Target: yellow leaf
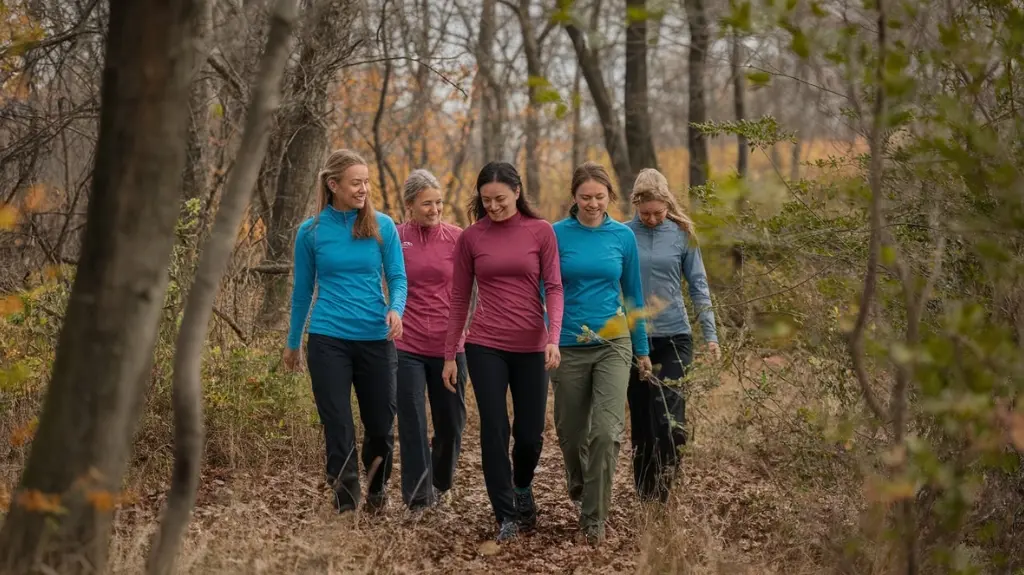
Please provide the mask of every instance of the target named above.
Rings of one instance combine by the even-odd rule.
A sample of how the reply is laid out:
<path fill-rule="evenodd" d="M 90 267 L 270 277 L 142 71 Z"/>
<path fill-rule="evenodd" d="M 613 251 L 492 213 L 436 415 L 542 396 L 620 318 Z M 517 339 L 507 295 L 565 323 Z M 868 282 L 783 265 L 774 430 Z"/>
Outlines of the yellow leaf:
<path fill-rule="evenodd" d="M 628 321 L 624 316 L 616 316 L 611 318 L 597 333 L 600 338 L 607 340 L 626 336 L 629 334 Z"/>
<path fill-rule="evenodd" d="M 12 206 L 7 205 L 0 207 L 0 230 L 10 230 L 14 228 L 18 220 L 18 211 Z"/>

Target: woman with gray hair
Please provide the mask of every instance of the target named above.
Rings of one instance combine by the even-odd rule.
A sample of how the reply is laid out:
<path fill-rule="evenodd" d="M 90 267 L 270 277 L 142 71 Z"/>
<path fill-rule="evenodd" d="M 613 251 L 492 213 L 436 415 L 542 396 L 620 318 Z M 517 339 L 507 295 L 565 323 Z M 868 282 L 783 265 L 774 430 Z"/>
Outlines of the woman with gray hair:
<path fill-rule="evenodd" d="M 463 348 L 465 333 L 459 343 L 457 358 L 458 373 L 456 393 L 446 390 L 443 379 L 445 337 L 448 320 L 452 287 L 454 247 L 463 229 L 442 221 L 444 202 L 440 184 L 428 170 L 416 169 L 408 177 L 402 189 L 407 221 L 397 226 L 408 277 L 408 296 L 402 338 L 397 341 L 398 357 L 397 408 L 400 448 L 402 495 L 404 503 L 412 510 L 427 508 L 440 501 L 451 487 L 466 420 L 465 396 L 466 364 Z M 427 438 L 426 403 L 428 396 L 435 435 L 429 445 Z"/>

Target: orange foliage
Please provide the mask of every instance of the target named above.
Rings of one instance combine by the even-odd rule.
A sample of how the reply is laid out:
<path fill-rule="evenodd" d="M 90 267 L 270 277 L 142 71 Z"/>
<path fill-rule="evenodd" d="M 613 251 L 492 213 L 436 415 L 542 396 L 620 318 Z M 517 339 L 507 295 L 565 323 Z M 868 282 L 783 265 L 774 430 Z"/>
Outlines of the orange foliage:
<path fill-rule="evenodd" d="M 476 142 L 465 142 L 468 101 L 458 90 L 451 88 L 445 102 L 429 102 L 418 117 L 407 122 L 406 117 L 413 104 L 412 95 L 420 92 L 414 78 L 403 76 L 397 68 L 392 71 L 384 116 L 380 125 L 382 145 L 386 146 L 386 160 L 400 185 L 407 174 L 417 167 L 431 169 L 444 186 L 459 179 L 462 183 L 460 190 L 449 189 L 446 219 L 453 220 L 452 210 L 462 210 L 470 195 L 479 168 Z M 382 83 L 382 67 L 367 67 L 347 71 L 346 78 L 339 85 L 334 99 L 340 103 L 336 126 L 329 139 L 332 148 L 348 147 L 361 151 L 370 164 L 374 206 L 384 209 L 372 144 L 374 115 L 377 111 Z M 542 123 L 565 126 L 562 132 L 551 131 L 537 146 L 542 192 L 537 210 L 551 221 L 564 218 L 571 203 L 570 191 L 572 147 L 569 118 L 557 118 L 552 106 L 541 110 Z M 773 166 L 767 154 L 757 150 L 750 154 L 748 179 L 753 182 L 790 176 L 791 144 L 778 144 L 779 165 Z M 689 155 L 685 146 L 658 150 L 659 166 L 681 198 L 686 199 Z M 734 138 L 721 138 L 709 144 L 710 179 L 735 171 L 737 150 Z M 831 156 L 847 155 L 860 147 L 842 141 L 816 140 L 801 143 L 801 162 L 811 162 Z M 396 204 L 400 195 L 390 174 L 385 174 L 392 216 L 401 221 L 404 209 Z M 585 151 L 585 158 L 602 163 L 614 174 L 604 146 L 593 146 Z M 453 158 L 462 146 L 468 146 L 468 157 L 458 174 L 451 173 Z M 455 80 L 468 89 L 473 69 L 454 70 Z M 525 153 L 521 148 L 516 162 L 525 180 Z M 614 218 L 622 220 L 630 217 L 614 206 L 609 210 Z M 813 170 L 803 165 L 801 175 L 811 178 Z M 479 122 L 470 137 L 478 138 Z M 389 112 L 397 109 L 396 117 Z"/>
<path fill-rule="evenodd" d="M 26 490 L 18 493 L 16 501 L 18 505 L 29 511 L 48 513 L 62 513 L 65 511 L 61 504 L 61 497 L 57 494 L 47 494 L 37 490 Z"/>
<path fill-rule="evenodd" d="M 20 296 L 16 295 L 8 295 L 0 297 L 0 316 L 10 316 L 22 312 L 24 308 L 23 302 Z"/>
<path fill-rule="evenodd" d="M 10 439 L 10 443 L 12 447 L 20 447 L 29 443 L 32 439 L 38 425 L 38 418 L 35 417 L 21 427 L 15 429 L 11 434 Z"/>

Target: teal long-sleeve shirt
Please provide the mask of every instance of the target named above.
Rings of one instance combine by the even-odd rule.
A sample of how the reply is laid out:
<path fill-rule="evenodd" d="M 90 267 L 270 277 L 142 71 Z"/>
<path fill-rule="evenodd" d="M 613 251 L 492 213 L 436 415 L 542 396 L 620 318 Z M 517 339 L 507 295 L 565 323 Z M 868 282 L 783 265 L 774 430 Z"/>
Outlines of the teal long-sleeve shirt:
<path fill-rule="evenodd" d="M 386 314 L 391 310 L 403 316 L 407 297 L 407 280 L 401 244 L 394 221 L 386 214 L 375 212 L 381 240 L 373 238 L 355 239 L 351 233 L 358 214 L 357 210 L 341 211 L 329 205 L 320 214 L 318 219 L 311 218 L 302 223 L 297 233 L 294 255 L 294 284 L 291 301 L 290 327 L 287 342 L 290 349 L 299 349 L 308 314 L 310 333 L 357 341 L 384 340 L 387 336 Z M 315 287 L 317 296 L 311 313 L 309 313 Z M 385 297 L 382 280 L 386 280 L 389 294 Z"/>
<path fill-rule="evenodd" d="M 601 225 L 593 228 L 585 226 L 572 216 L 553 224 L 558 245 L 564 296 L 563 323 L 559 345 L 564 347 L 596 344 L 583 336 L 585 326 L 596 333 L 611 319 L 634 308 L 643 308 L 644 302 L 637 245 L 634 232 L 627 226 L 606 215 Z M 645 356 L 650 354 L 644 319 L 636 321 L 630 334 L 635 356 Z"/>

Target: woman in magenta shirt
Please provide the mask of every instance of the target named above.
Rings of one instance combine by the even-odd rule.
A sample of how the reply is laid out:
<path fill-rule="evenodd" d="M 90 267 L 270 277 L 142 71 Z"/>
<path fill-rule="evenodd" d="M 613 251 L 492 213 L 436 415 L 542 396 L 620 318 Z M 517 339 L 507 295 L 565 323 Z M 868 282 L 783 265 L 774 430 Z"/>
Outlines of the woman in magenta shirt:
<path fill-rule="evenodd" d="M 402 497 L 405 504 L 414 510 L 433 506 L 451 488 L 466 419 L 465 398 L 466 367 L 462 338 L 457 342 L 455 352 L 457 370 L 455 394 L 446 390 L 442 377 L 452 282 L 454 250 L 462 228 L 442 222 L 443 200 L 440 184 L 430 172 L 421 169 L 411 172 L 402 189 L 407 221 L 397 227 L 403 252 L 408 284 L 406 312 L 403 318 L 403 336 L 396 342 L 398 353 L 397 395 L 398 430 L 400 446 Z M 434 432 L 433 441 L 428 444 L 426 405 L 428 395 Z"/>
<path fill-rule="evenodd" d="M 463 232 L 456 244 L 451 308 L 446 335 L 444 378 L 449 390 L 456 391 L 457 369 L 456 356 L 465 327 L 474 280 L 477 288 L 476 308 L 465 339 L 465 354 L 481 421 L 481 451 L 485 484 L 499 528 L 498 542 L 514 539 L 520 530 L 535 526 L 536 510 L 531 485 L 542 448 L 548 390 L 548 370 L 558 367 L 560 358 L 558 346 L 562 316 L 563 300 L 557 244 L 552 225 L 535 214 L 526 202 L 518 172 L 507 162 L 490 162 L 480 171 L 471 212 L 477 221 Z M 507 414 L 506 391 L 511 390 L 514 413 L 511 434 L 515 439 L 511 463 L 509 459 L 510 426 Z"/>

